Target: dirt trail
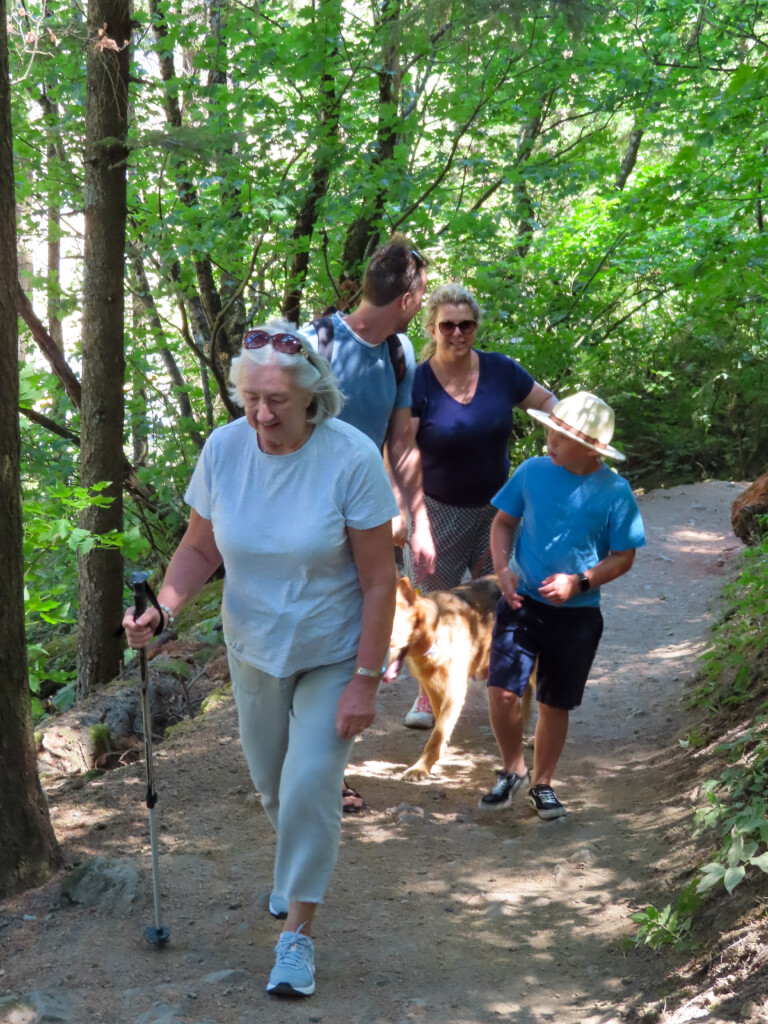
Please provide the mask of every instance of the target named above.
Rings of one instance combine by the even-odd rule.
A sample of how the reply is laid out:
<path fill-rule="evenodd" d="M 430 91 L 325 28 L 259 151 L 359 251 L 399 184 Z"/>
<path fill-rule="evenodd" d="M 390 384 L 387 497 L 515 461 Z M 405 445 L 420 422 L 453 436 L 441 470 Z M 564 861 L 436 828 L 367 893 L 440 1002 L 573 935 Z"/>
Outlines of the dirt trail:
<path fill-rule="evenodd" d="M 401 782 L 396 773 L 414 761 L 425 736 L 400 724 L 414 696 L 413 682 L 405 678 L 382 690 L 377 722 L 353 750 L 350 777 L 369 803 L 365 815 L 345 819 L 339 867 L 316 925 L 317 993 L 310 1000 L 286 1003 L 263 994 L 277 931 L 264 906 L 270 883 L 273 837 L 248 783 L 231 703 L 190 725 L 160 749 L 157 762 L 163 907 L 172 935 L 168 948 L 158 953 L 140 938 L 153 917 L 148 892 L 124 913 L 63 906 L 58 881 L 0 906 L 0 1024 L 49 1020 L 124 1024 L 244 1024 L 278 1022 L 482 1024 L 511 1016 L 517 1024 L 608 1024 L 661 986 L 664 960 L 640 952 L 623 959 L 619 941 L 632 930 L 627 915 L 657 891 L 671 843 L 688 814 L 688 798 L 665 767 L 665 750 L 685 722 L 684 686 L 705 643 L 725 577 L 731 575 L 740 546 L 730 531 L 729 511 L 739 485 L 712 482 L 648 493 L 639 499 L 649 539 L 630 574 L 605 589 L 605 634 L 582 709 L 575 714 L 555 785 L 569 812 L 563 820 L 542 824 L 521 805 L 490 819 L 476 810 L 478 794 L 490 784 L 497 761 L 481 686 L 473 686 L 448 756 L 436 778 L 423 784 Z M 142 765 L 132 765 L 84 784 L 67 785 L 50 794 L 54 824 L 70 862 L 98 853 L 137 861 L 150 877 Z M 38 1011 L 21 1017 L 3 997 L 21 997 Z"/>

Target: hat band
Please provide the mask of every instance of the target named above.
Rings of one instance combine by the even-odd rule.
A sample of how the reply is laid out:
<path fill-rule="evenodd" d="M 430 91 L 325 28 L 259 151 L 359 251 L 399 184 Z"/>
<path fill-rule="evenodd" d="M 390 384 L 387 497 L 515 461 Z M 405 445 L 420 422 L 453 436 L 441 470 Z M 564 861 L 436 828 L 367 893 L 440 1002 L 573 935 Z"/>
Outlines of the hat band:
<path fill-rule="evenodd" d="M 550 412 L 550 422 L 557 425 L 578 438 L 603 451 L 608 451 L 609 445 L 583 432 L 567 423 L 558 417 L 552 412 Z"/>

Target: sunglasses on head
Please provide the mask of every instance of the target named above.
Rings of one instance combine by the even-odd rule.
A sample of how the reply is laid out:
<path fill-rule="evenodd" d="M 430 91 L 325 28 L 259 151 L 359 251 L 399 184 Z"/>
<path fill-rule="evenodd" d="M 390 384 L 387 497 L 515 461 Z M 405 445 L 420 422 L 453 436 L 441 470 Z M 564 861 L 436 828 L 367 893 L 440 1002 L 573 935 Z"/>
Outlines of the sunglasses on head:
<path fill-rule="evenodd" d="M 427 266 L 427 261 L 416 249 L 409 249 L 409 253 L 413 258 L 415 264 L 412 271 L 409 276 L 408 285 L 406 291 L 410 291 L 414 283 L 419 276 L 421 270 Z"/>
<path fill-rule="evenodd" d="M 289 333 L 271 334 L 263 330 L 255 329 L 246 332 L 241 346 L 246 349 L 258 349 L 270 345 L 277 351 L 286 354 L 299 354 L 308 359 L 309 357 L 299 338 Z"/>
<path fill-rule="evenodd" d="M 477 327 L 477 322 L 474 320 L 464 320 L 458 323 L 453 321 L 448 320 L 439 322 L 437 326 L 441 334 L 447 337 L 453 335 L 457 327 L 462 335 L 467 335 L 472 333 Z"/>

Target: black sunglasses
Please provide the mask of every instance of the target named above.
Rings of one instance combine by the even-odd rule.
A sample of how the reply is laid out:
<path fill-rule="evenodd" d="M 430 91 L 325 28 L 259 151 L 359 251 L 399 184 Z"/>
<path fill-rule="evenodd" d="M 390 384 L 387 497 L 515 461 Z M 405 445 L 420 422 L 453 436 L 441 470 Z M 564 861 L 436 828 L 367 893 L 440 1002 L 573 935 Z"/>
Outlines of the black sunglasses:
<path fill-rule="evenodd" d="M 309 360 L 309 356 L 304 348 L 300 339 L 294 335 L 286 333 L 271 334 L 263 330 L 254 329 L 246 332 L 241 346 L 246 349 L 258 349 L 270 345 L 277 351 L 286 354 L 299 354 Z"/>
<path fill-rule="evenodd" d="M 458 323 L 448 320 L 437 323 L 438 329 L 442 335 L 449 337 L 454 334 L 457 327 L 462 335 L 470 335 L 476 328 L 478 323 L 474 320 L 464 320 Z"/>
<path fill-rule="evenodd" d="M 425 258 L 415 249 L 410 249 L 408 253 L 413 257 L 415 265 L 412 272 L 410 274 L 406 291 L 410 291 L 418 277 L 421 269 L 426 268 L 427 262 Z"/>

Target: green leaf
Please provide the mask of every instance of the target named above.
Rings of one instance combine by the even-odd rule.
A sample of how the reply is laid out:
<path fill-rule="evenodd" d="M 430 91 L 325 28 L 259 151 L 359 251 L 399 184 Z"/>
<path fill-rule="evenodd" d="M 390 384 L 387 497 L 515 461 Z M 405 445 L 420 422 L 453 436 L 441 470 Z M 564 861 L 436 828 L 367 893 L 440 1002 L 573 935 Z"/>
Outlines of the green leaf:
<path fill-rule="evenodd" d="M 700 893 L 704 892 L 718 884 L 724 877 L 725 873 L 725 869 L 723 865 L 717 862 L 713 862 L 706 865 L 702 868 L 702 877 L 696 888 L 696 892 Z"/>
<path fill-rule="evenodd" d="M 729 867 L 725 872 L 723 880 L 726 890 L 730 894 L 737 885 L 742 881 L 745 876 L 745 869 L 743 865 L 733 867 Z"/>
<path fill-rule="evenodd" d="M 759 856 L 750 858 L 749 863 L 757 867 L 762 871 L 768 873 L 768 850 Z"/>

